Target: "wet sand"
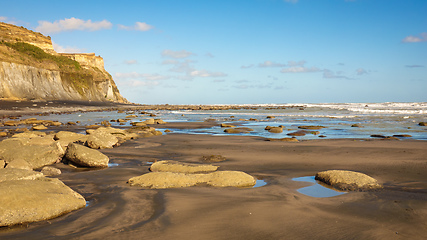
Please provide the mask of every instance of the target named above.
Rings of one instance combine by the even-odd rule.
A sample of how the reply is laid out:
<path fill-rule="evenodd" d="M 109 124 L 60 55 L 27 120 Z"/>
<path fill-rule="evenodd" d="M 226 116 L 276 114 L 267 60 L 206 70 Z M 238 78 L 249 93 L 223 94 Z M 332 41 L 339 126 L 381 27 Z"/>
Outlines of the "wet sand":
<path fill-rule="evenodd" d="M 61 163 L 56 166 L 64 172 L 58 178 L 88 199 L 88 207 L 48 221 L 0 229 L 0 239 L 424 239 L 427 233 L 427 141 L 343 140 L 315 140 L 296 143 L 269 142 L 257 137 L 195 135 L 173 134 L 131 140 L 116 148 L 101 151 L 110 157 L 110 163 L 118 164 L 107 169 L 89 170 L 72 168 Z M 150 163 L 159 160 L 173 160 L 192 163 L 201 163 L 203 155 L 219 154 L 227 158 L 226 162 L 214 163 L 222 170 L 235 170 L 244 171 L 268 183 L 264 187 L 239 189 L 233 188 L 217 188 L 201 186 L 178 189 L 152 190 L 129 186 L 126 182 L 129 178 L 147 173 Z M 372 192 L 354 192 L 330 198 L 315 198 L 300 194 L 297 189 L 311 184 L 292 181 L 293 177 L 312 176 L 317 172 L 330 169 L 343 169 L 363 172 L 379 180 L 384 186 L 383 190 Z M 186 127 L 194 127 L 189 122 Z"/>
<path fill-rule="evenodd" d="M 312 140 L 295 143 L 265 141 L 261 137 L 193 135 L 169 133 L 165 135 L 127 141 L 117 148 L 100 150 L 110 157 L 111 167 L 106 169 L 78 169 L 59 163 L 54 165 L 64 173 L 57 177 L 88 200 L 87 207 L 51 220 L 10 227 L 0 228 L 0 239 L 424 239 L 427 233 L 427 142 L 410 140 L 397 141 L 377 140 Z M 234 170 L 243 171 L 265 181 L 267 185 L 256 188 L 216 188 L 203 186 L 175 189 L 155 190 L 129 186 L 126 182 L 129 178 L 148 173 L 150 164 L 159 160 L 173 160 L 191 163 L 202 163 L 202 156 L 223 155 L 227 161 L 213 164 L 220 166 L 220 170 Z M 353 192 L 329 198 L 309 197 L 296 191 L 311 184 L 291 180 L 296 177 L 313 176 L 318 171 L 337 169 L 360 171 L 377 179 L 384 186 L 383 190 L 367 192 Z M 6 104 L 0 111 L 0 115 L 7 116 L 7 112 L 29 114 L 40 113 L 40 110 L 30 105 L 11 106 Z M 215 122 L 187 123 L 168 123 L 161 128 L 203 128 L 218 124 Z M 48 131 L 83 131 L 84 126 L 63 126 L 48 129 Z M 72 109 L 92 109 L 92 105 L 85 107 L 76 102 Z M 68 111 L 58 102 L 54 110 Z M 99 110 L 116 106 L 94 106 Z"/>

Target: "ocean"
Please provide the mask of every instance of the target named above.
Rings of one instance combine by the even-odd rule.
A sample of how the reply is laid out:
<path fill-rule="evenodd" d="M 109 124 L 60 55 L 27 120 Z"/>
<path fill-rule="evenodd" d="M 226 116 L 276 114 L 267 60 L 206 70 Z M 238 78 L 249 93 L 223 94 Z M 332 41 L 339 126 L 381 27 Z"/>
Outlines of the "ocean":
<path fill-rule="evenodd" d="M 298 131 L 300 126 L 323 126 L 324 128 L 313 131 L 303 136 L 296 137 L 301 140 L 317 139 L 321 138 L 334 139 L 346 138 L 363 139 L 369 138 L 373 135 L 389 136 L 400 135 L 408 135 L 399 139 L 406 139 L 427 140 L 427 127 L 419 125 L 420 122 L 427 122 L 427 102 L 402 103 L 392 102 L 385 103 L 348 103 L 292 104 L 257 104 L 231 105 L 240 109 L 220 110 L 148 110 L 147 112 L 157 115 L 153 118 L 159 118 L 167 122 L 180 122 L 217 121 L 218 126 L 212 128 L 183 130 L 177 129 L 169 129 L 176 133 L 201 134 L 224 135 L 224 129 L 219 126 L 223 122 L 251 128 L 255 131 L 243 135 L 258 136 L 268 138 L 282 138 L 289 137 L 289 133 Z M 79 121 L 85 125 L 89 125 L 112 119 L 123 119 L 133 112 L 122 112 L 113 111 L 109 112 L 81 112 L 58 115 L 54 119 L 62 122 Z M 151 117 L 144 115 L 139 115 L 136 110 L 137 117 L 121 125 L 116 122 L 111 122 L 113 126 L 130 126 L 131 121 L 142 121 Z M 281 133 L 271 133 L 265 130 L 265 126 L 283 126 L 285 130 Z M 156 129 L 163 131 L 162 125 L 155 125 Z M 52 119 L 52 115 L 38 118 Z"/>

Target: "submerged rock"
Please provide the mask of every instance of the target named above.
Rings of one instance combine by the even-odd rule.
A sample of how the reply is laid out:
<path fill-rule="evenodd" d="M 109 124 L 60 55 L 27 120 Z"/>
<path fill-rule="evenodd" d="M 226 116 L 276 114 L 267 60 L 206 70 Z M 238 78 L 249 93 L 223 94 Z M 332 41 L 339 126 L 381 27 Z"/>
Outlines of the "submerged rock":
<path fill-rule="evenodd" d="M 54 179 L 43 178 L 39 180 L 13 180 L 0 182 L 0 213 L 0 226 L 8 226 L 25 223 L 51 219 L 80 208 L 84 207 L 86 203 L 85 199 L 79 194 L 71 189 L 59 180 Z"/>
<path fill-rule="evenodd" d="M 154 172 L 167 172 L 184 173 L 188 173 L 207 172 L 212 172 L 217 170 L 218 166 L 211 165 L 205 164 L 195 164 L 183 163 L 175 161 L 170 160 L 166 160 L 164 161 L 160 161 L 156 162 L 151 165 L 150 170 Z"/>
<path fill-rule="evenodd" d="M 109 157 L 100 152 L 94 149 L 91 149 L 87 147 L 78 144 L 72 143 L 68 146 L 65 156 L 66 159 L 78 165 L 88 167 L 108 167 Z"/>
<path fill-rule="evenodd" d="M 327 127 L 321 126 L 300 126 L 297 128 L 304 129 L 313 130 L 317 130 L 322 129 Z"/>
<path fill-rule="evenodd" d="M 383 188 L 377 181 L 377 180 L 365 174 L 358 172 L 343 170 L 327 170 L 329 171 L 318 172 L 315 177 L 315 179 L 325 183 L 331 186 L 340 190 L 346 190 L 355 191 L 376 189 Z"/>
<path fill-rule="evenodd" d="M 202 157 L 202 161 L 207 162 L 222 162 L 226 160 L 226 158 L 220 155 L 211 155 L 209 156 L 204 156 Z"/>

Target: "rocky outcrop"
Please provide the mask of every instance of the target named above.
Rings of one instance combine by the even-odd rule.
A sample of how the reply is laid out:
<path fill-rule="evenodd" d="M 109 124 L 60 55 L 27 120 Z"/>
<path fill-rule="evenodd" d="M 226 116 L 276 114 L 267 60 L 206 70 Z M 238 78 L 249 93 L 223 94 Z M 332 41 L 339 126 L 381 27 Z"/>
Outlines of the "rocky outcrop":
<path fill-rule="evenodd" d="M 50 38 L 24 28 L 0 22 L 0 98 L 11 99 L 33 99 L 56 100 L 82 100 L 103 101 L 126 102 L 128 101 L 121 96 L 110 74 L 105 71 L 103 59 L 93 53 L 87 54 L 59 54 L 54 51 Z"/>

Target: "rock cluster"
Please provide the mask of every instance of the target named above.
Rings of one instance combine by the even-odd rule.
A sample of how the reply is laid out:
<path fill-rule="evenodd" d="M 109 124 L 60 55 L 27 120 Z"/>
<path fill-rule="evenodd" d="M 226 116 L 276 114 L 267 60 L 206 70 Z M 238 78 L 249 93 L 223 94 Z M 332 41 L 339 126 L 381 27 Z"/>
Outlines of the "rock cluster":
<path fill-rule="evenodd" d="M 152 172 L 140 176 L 134 177 L 128 180 L 128 183 L 133 186 L 141 186 L 139 187 L 158 189 L 173 188 L 188 187 L 202 184 L 217 187 L 250 187 L 255 185 L 256 179 L 248 174 L 240 171 L 216 171 L 218 167 L 217 166 L 201 164 L 189 164 L 172 161 L 158 161 L 160 162 L 153 163 L 150 169 Z M 197 173 L 199 172 L 210 172 L 208 173 Z"/>

